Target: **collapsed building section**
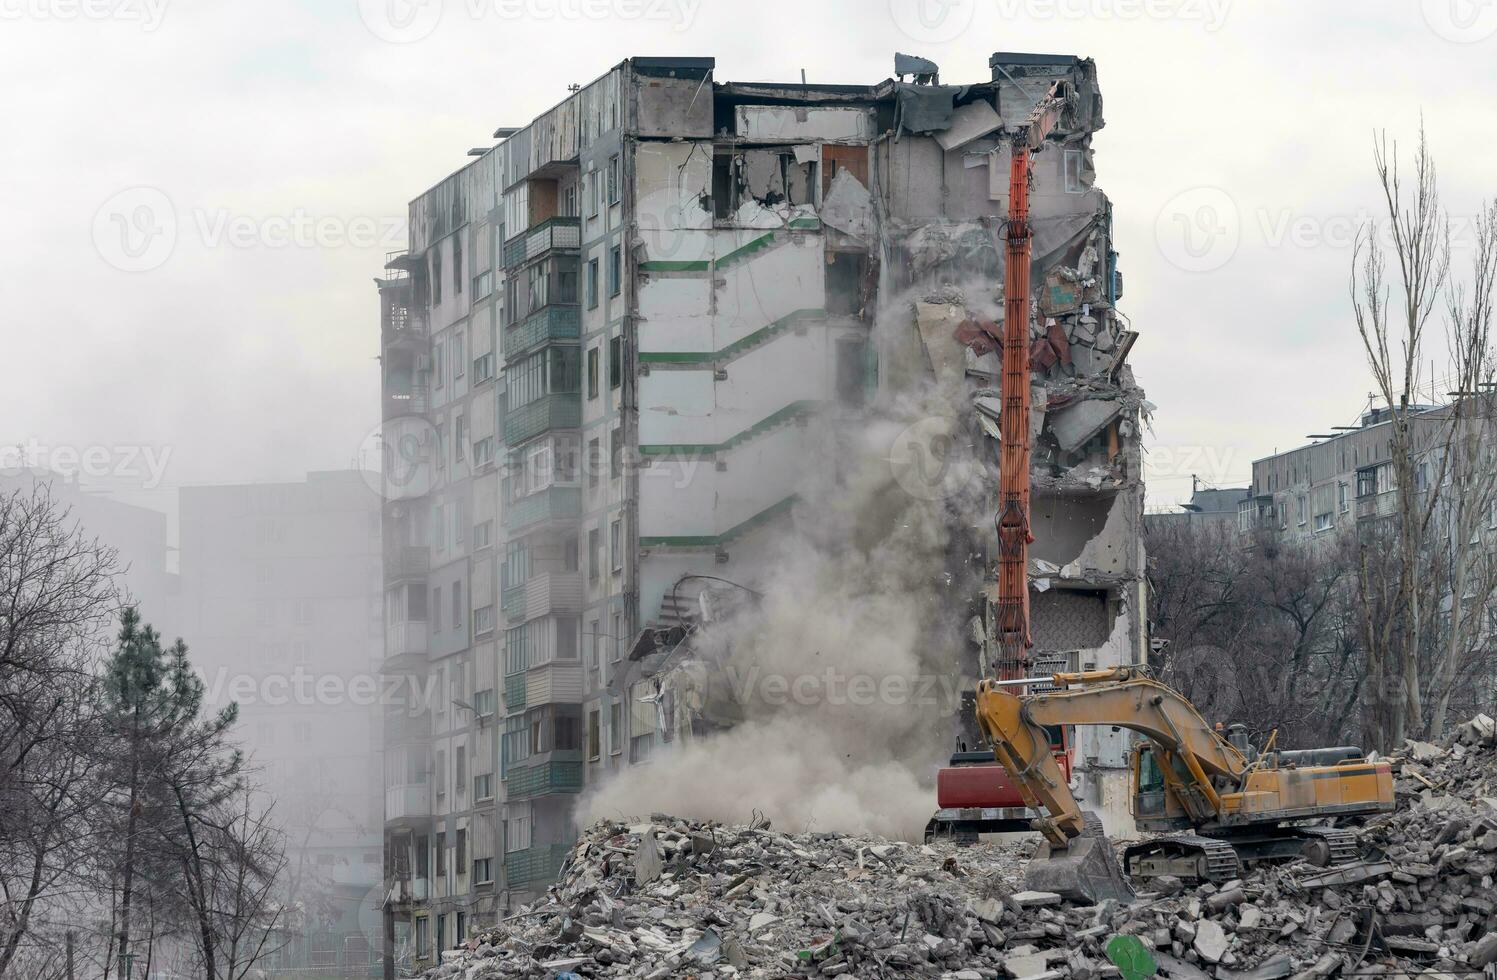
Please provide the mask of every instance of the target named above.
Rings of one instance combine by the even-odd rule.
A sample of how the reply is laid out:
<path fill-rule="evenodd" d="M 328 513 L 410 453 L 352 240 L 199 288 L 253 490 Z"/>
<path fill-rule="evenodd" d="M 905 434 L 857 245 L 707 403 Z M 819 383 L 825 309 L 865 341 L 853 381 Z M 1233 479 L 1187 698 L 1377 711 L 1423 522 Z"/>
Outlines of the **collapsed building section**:
<path fill-rule="evenodd" d="M 931 385 L 963 391 L 962 412 L 924 425 L 917 451 L 939 457 L 948 443 L 985 465 L 987 526 L 953 529 L 991 581 L 991 517 L 996 500 L 1004 233 L 1012 136 L 1043 97 L 1061 97 L 1060 119 L 1035 163 L 1033 182 L 1032 438 L 1032 672 L 1140 663 L 1144 658 L 1140 437 L 1143 397 L 1125 360 L 1136 336 L 1117 309 L 1122 285 L 1111 237 L 1111 204 L 1094 182 L 1091 136 L 1103 123 L 1094 63 L 1075 57 L 997 54 L 991 82 L 959 87 L 890 81 L 871 87 L 723 83 L 714 88 L 714 134 L 640 143 L 637 156 L 641 188 L 640 287 L 640 442 L 719 441 L 726 420 L 763 416 L 776 405 L 851 427 L 867 401 Z M 662 595 L 662 612 L 629 657 L 635 668 L 620 680 L 653 706 L 661 733 L 687 738 L 740 722 L 744 706 L 720 676 L 722 645 L 682 642 L 699 611 L 683 600 L 701 595 L 707 618 L 754 600 L 722 579 L 761 584 L 773 573 L 750 535 L 716 549 L 714 569 L 675 553 L 666 539 L 645 550 L 645 593 Z M 805 427 L 787 427 L 745 471 L 715 454 L 719 484 L 701 487 L 702 506 L 722 508 L 757 483 L 781 481 L 773 495 L 789 501 L 805 475 L 791 461 L 812 453 Z M 1124 735 L 1082 732 L 1075 759 L 1083 800 L 1116 827 L 1127 823 Z M 973 602 L 975 644 L 945 665 L 955 677 L 979 677 L 993 657 L 992 614 Z M 679 497 L 652 496 L 642 481 L 641 522 L 678 522 Z M 712 378 L 679 374 L 706 333 L 717 351 Z M 777 333 L 793 333 L 806 358 L 769 354 L 763 345 Z M 683 414 L 684 385 L 711 388 L 710 411 Z M 968 710 L 952 718 L 954 745 L 976 745 Z M 674 434 L 704 428 L 714 433 L 699 440 Z M 713 281 L 693 287 L 694 270 Z"/>

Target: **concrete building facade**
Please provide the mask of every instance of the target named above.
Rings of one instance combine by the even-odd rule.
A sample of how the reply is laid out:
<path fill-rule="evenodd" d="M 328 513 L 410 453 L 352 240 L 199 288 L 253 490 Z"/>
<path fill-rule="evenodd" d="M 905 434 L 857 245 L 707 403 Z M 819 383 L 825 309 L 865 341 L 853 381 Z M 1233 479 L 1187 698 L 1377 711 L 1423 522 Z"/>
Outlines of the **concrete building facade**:
<path fill-rule="evenodd" d="M 1047 638 L 1036 658 L 1091 667 L 1143 658 L 1142 495 L 1138 442 L 1141 395 L 1124 360 L 1135 336 L 1114 312 L 1122 285 L 1111 241 L 1111 205 L 1095 184 L 1089 138 L 1102 121 L 1094 65 L 1072 56 L 994 55 L 993 78 L 971 86 L 762 84 L 716 81 L 712 58 L 630 58 L 570 96 L 410 203 L 411 243 L 378 280 L 383 368 L 385 673 L 403 689 L 429 692 L 423 702 L 386 707 L 385 900 L 396 942 L 419 963 L 546 886 L 573 838 L 577 793 L 664 753 L 683 722 L 663 706 L 659 662 L 643 655 L 693 618 L 707 575 L 750 582 L 763 573 L 764 542 L 793 515 L 801 472 L 812 463 L 811 421 L 854 413 L 904 373 L 952 370 L 973 388 L 973 431 L 992 415 L 998 368 L 992 345 L 955 331 L 969 313 L 943 286 L 964 279 L 1001 284 L 1009 141 L 1038 99 L 1060 90 L 1067 110 L 1035 173 L 1036 296 L 1035 634 Z M 1091 734 L 1078 749 L 1090 803 L 1126 817 L 1121 736 Z M 890 308 L 905 319 L 905 346 L 880 346 L 871 325 Z M 894 299 L 926 289 L 928 303 Z"/>

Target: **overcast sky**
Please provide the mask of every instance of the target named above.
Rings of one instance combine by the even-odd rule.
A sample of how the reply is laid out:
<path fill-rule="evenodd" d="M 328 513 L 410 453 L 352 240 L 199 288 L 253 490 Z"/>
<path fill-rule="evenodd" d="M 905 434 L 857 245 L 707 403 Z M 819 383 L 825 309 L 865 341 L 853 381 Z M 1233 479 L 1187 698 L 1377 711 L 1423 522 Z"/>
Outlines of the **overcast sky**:
<path fill-rule="evenodd" d="M 66 450 L 92 450 L 90 469 L 153 485 L 158 498 L 187 483 L 300 478 L 306 470 L 351 466 L 377 420 L 377 306 L 373 283 L 387 252 L 403 247 L 405 203 L 464 162 L 498 125 L 522 124 L 630 54 L 715 56 L 718 80 L 879 81 L 890 74 L 896 49 L 933 58 L 946 82 L 985 80 L 993 50 L 1077 53 L 1097 59 L 1107 124 L 1096 140 L 1098 180 L 1113 199 L 1126 293 L 1121 305 L 1141 335 L 1130 359 L 1154 406 L 1150 505 L 1187 497 L 1192 471 L 1217 484 L 1245 483 L 1253 459 L 1355 418 L 1368 393 L 1345 286 L 1353 225 L 1378 202 L 1369 150 L 1380 126 L 1411 144 L 1422 112 L 1440 166 L 1443 195 L 1459 226 L 1497 186 L 1497 3 L 1487 0 L 1233 2 L 1229 0 L 442 0 L 238 0 L 0 0 L 0 331 L 0 445 L 29 445 L 34 460 L 67 468 Z"/>

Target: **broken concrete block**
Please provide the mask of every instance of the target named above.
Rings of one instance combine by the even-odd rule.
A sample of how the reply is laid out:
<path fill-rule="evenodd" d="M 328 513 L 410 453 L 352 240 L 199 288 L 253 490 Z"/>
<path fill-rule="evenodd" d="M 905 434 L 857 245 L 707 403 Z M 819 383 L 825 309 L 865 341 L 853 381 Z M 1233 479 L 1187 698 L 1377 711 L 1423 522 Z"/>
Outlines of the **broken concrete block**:
<path fill-rule="evenodd" d="M 1118 401 L 1107 399 L 1085 399 L 1048 413 L 1049 426 L 1061 449 L 1066 452 L 1075 452 L 1121 413 L 1121 405 Z"/>
<path fill-rule="evenodd" d="M 1015 893 L 1010 896 L 1010 901 L 1020 910 L 1045 906 L 1059 905 L 1063 897 L 1057 893 L 1042 891 L 1028 890 Z"/>
<path fill-rule="evenodd" d="M 649 829 L 642 835 L 640 844 L 635 856 L 635 880 L 638 885 L 648 884 L 660 877 L 663 869 L 663 861 L 654 829 Z"/>
<path fill-rule="evenodd" d="M 1213 964 L 1219 963 L 1227 950 L 1228 941 L 1222 926 L 1213 920 L 1204 920 L 1196 924 L 1195 935 L 1192 946 L 1205 962 Z"/>
<path fill-rule="evenodd" d="M 954 109 L 951 114 L 949 127 L 934 134 L 934 138 L 943 150 L 950 151 L 996 131 L 1003 123 L 999 115 L 988 102 L 980 99 Z"/>
<path fill-rule="evenodd" d="M 1492 932 L 1475 942 L 1466 955 L 1467 962 L 1476 969 L 1481 969 L 1492 963 L 1497 961 L 1497 932 Z"/>

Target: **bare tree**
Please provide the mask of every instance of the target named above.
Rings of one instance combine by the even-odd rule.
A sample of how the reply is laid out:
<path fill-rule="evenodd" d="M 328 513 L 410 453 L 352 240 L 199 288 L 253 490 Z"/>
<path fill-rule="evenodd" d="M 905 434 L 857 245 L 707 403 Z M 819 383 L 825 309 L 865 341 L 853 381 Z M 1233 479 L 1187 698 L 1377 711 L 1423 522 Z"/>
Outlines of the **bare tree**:
<path fill-rule="evenodd" d="M 1371 225 L 1358 234 L 1349 289 L 1358 330 L 1378 392 L 1389 407 L 1396 508 L 1390 540 L 1392 561 L 1363 562 L 1361 586 L 1381 615 L 1361 617 L 1372 692 L 1368 733 L 1379 750 L 1400 746 L 1411 725 L 1417 726 L 1424 712 L 1418 658 L 1431 612 L 1427 591 L 1419 588 L 1426 540 L 1439 492 L 1421 494 L 1415 478 L 1415 395 L 1429 319 L 1435 311 L 1449 271 L 1449 229 L 1439 202 L 1435 165 L 1422 127 L 1413 158 L 1413 187 L 1406 187 L 1399 166 L 1398 149 L 1383 133 L 1374 144 L 1375 168 L 1382 188 L 1397 269 L 1400 303 L 1392 304 L 1386 276 L 1386 257 L 1375 226 Z"/>
<path fill-rule="evenodd" d="M 114 578 L 118 566 L 113 551 L 83 536 L 44 484 L 28 492 L 16 491 L 0 497 L 0 976 L 11 966 L 24 941 L 61 943 L 61 935 L 34 932 L 40 912 L 78 899 L 79 870 L 95 829 L 88 818 L 99 793 L 91 745 L 98 735 L 97 718 L 93 710 L 91 668 L 99 643 L 118 604 Z"/>

